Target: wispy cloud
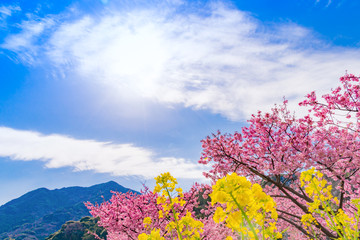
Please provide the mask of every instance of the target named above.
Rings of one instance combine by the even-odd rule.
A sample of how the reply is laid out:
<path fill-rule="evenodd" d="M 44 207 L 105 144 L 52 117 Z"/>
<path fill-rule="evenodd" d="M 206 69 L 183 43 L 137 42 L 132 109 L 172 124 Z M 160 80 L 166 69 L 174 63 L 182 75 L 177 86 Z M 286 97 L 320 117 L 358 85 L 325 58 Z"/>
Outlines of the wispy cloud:
<path fill-rule="evenodd" d="M 6 16 L 11 16 L 13 12 L 21 11 L 21 8 L 17 5 L 10 5 L 6 6 L 2 5 L 4 6 L 0 6 L 0 12 L 1 18 L 2 18 Z"/>
<path fill-rule="evenodd" d="M 8 25 L 7 24 L 6 20 L 11 16 L 12 16 L 14 12 L 18 12 L 22 10 L 21 9 L 18 5 L 4 5 L 0 6 L 0 28 L 4 28 Z"/>
<path fill-rule="evenodd" d="M 197 179 L 201 178 L 203 169 L 198 165 L 184 159 L 169 157 L 159 157 L 151 150 L 129 144 L 118 144 L 110 142 L 103 142 L 92 140 L 85 140 L 77 139 L 67 136 L 54 134 L 50 135 L 44 135 L 38 132 L 20 130 L 4 127 L 0 127 L 0 157 L 8 157 L 13 160 L 30 161 L 38 160 L 43 162 L 47 168 L 53 168 L 70 167 L 77 171 L 83 171 L 90 170 L 100 173 L 109 173 L 118 176 L 139 176 L 147 179 L 152 178 L 161 173 L 169 171 L 178 178 Z"/>
<path fill-rule="evenodd" d="M 332 0 L 327 0 L 327 4 L 324 6 L 327 7 L 332 3 Z M 315 3 L 318 4 L 322 1 L 320 0 L 316 0 Z"/>
<path fill-rule="evenodd" d="M 22 30 L 20 33 L 8 36 L 5 42 L 0 45 L 0 47 L 16 52 L 20 53 L 19 58 L 23 61 L 29 64 L 33 64 L 38 53 L 42 51 L 41 46 L 38 41 L 45 30 L 54 25 L 53 19 L 49 18 L 45 18 L 37 20 L 31 20 L 23 21 L 21 25 Z"/>
<path fill-rule="evenodd" d="M 321 41 L 312 31 L 295 24 L 281 24 L 270 27 L 266 26 L 246 13 L 220 4 L 212 4 L 196 9 L 178 3 L 174 5 L 167 5 L 160 11 L 154 8 L 138 8 L 123 10 L 107 9 L 103 15 L 97 16 L 88 15 L 76 20 L 70 20 L 56 24 L 40 45 L 33 39 L 40 35 L 34 34 L 29 37 L 25 34 L 29 27 L 25 26 L 22 34 L 8 36 L 2 47 L 15 51 L 21 56 L 37 56 L 37 62 L 50 62 L 57 70 L 82 76 L 83 82 L 107 87 L 111 91 L 116 91 L 123 97 L 119 104 L 128 104 L 130 99 L 139 99 L 155 101 L 167 106 L 175 104 L 196 109 L 204 109 L 220 114 L 234 120 L 244 119 L 259 109 L 267 109 L 286 96 L 294 104 L 312 89 L 325 90 L 336 86 L 338 78 L 347 70 L 356 74 L 360 66 L 359 49 L 334 47 Z M 180 11 L 181 7 L 191 9 L 190 13 Z M 21 42 L 21 49 L 11 44 Z"/>

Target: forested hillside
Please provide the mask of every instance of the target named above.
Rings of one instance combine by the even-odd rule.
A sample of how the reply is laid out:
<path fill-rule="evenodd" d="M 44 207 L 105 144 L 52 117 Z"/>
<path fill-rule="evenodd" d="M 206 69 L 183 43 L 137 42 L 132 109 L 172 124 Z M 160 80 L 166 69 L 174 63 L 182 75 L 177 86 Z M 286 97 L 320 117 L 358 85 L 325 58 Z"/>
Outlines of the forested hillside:
<path fill-rule="evenodd" d="M 90 215 L 88 210 L 83 203 L 89 201 L 93 203 L 97 202 L 100 203 L 104 200 L 109 200 L 112 194 L 111 191 L 125 192 L 132 191 L 112 181 L 105 183 L 96 185 L 89 187 L 69 187 L 60 189 L 50 190 L 42 188 L 29 192 L 19 198 L 13 200 L 0 207 L 0 239 L 6 239 L 10 237 L 17 239 L 44 239 L 61 228 L 64 223 L 70 220 L 79 220 L 83 217 Z"/>

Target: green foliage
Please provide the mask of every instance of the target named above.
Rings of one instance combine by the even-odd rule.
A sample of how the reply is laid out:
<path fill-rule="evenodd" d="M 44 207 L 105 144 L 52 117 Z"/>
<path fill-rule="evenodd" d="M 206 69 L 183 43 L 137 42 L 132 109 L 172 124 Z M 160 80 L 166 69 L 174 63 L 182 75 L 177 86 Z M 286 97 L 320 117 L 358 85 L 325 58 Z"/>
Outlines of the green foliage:
<path fill-rule="evenodd" d="M 208 217 L 203 213 L 201 213 L 202 208 L 203 209 L 206 209 L 209 204 L 210 204 L 211 200 L 211 198 L 210 197 L 204 198 L 203 195 L 206 190 L 205 188 L 204 190 L 200 191 L 198 195 L 196 196 L 197 198 L 198 204 L 199 205 L 194 208 L 194 211 L 196 218 L 200 219 Z"/>
<path fill-rule="evenodd" d="M 100 237 L 103 239 L 107 239 L 106 238 L 107 233 L 105 229 L 97 225 L 98 219 L 97 219 L 90 217 L 85 217 L 78 221 L 69 221 L 62 225 L 61 229 L 47 237 L 46 240 L 69 240 L 67 239 L 76 240 L 94 240 L 96 239 L 93 234 L 89 232 L 95 233 Z"/>

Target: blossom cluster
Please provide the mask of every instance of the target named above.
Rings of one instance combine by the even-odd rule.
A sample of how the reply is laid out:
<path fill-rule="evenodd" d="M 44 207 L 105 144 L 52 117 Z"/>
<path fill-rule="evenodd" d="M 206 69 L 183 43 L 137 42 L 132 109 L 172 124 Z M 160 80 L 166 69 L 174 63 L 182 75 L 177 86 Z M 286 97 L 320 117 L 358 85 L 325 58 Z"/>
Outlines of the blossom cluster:
<path fill-rule="evenodd" d="M 203 222 L 193 219 L 191 212 L 187 211 L 186 212 L 185 216 L 180 216 L 180 213 L 178 212 L 179 208 L 184 206 L 186 202 L 183 198 L 184 198 L 181 188 L 174 189 L 178 181 L 168 172 L 162 174 L 156 178 L 156 185 L 154 189 L 154 193 L 162 193 L 157 199 L 157 204 L 161 206 L 159 213 L 159 219 L 166 217 L 171 220 L 165 225 L 165 231 L 160 238 L 160 229 L 156 229 L 152 230 L 150 234 L 143 233 L 138 236 L 138 240 L 146 240 L 165 239 L 164 236 L 173 239 L 177 236 L 178 239 L 200 240 L 200 235 L 203 231 Z M 144 224 L 147 228 L 151 222 L 150 216 L 144 219 Z M 177 196 L 173 196 L 175 192 Z"/>
<path fill-rule="evenodd" d="M 257 239 L 257 235 L 261 234 L 265 239 L 272 238 L 274 239 L 282 237 L 281 233 L 277 232 L 276 223 L 278 216 L 277 212 L 275 208 L 276 204 L 272 198 L 263 192 L 262 187 L 258 184 L 253 184 L 244 177 L 242 176 L 238 176 L 235 172 L 221 179 L 219 179 L 213 187 L 213 191 L 210 195 L 212 204 L 220 203 L 225 205 L 217 207 L 214 217 L 215 222 L 219 223 L 225 220 L 227 226 L 244 237 L 248 236 L 251 239 Z M 260 228 L 256 229 L 252 225 L 256 224 Z M 249 232 L 249 225 L 251 230 Z"/>
<path fill-rule="evenodd" d="M 305 188 L 305 192 L 312 198 L 312 202 L 307 203 L 309 213 L 303 215 L 301 220 L 307 230 L 308 233 L 315 237 L 318 234 L 313 227 L 321 222 L 325 222 L 328 227 L 335 233 L 338 235 L 338 239 L 358 239 L 359 235 L 360 199 L 352 199 L 353 208 L 357 210 L 351 214 L 346 214 L 343 210 L 338 208 L 339 200 L 331 194 L 332 186 L 326 180 L 321 172 L 317 171 L 313 168 L 308 170 L 301 173 L 301 186 Z"/>

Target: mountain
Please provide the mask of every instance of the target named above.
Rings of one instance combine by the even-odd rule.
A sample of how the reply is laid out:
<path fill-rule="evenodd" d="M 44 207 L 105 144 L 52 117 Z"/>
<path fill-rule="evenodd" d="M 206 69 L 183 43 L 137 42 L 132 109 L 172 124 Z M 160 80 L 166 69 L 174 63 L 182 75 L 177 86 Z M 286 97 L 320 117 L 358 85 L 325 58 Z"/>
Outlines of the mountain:
<path fill-rule="evenodd" d="M 83 202 L 101 203 L 105 200 L 109 200 L 112 195 L 111 191 L 123 192 L 134 191 L 124 187 L 113 181 L 105 183 L 96 185 L 89 187 L 70 187 L 52 190 L 42 188 L 29 192 L 24 195 L 5 204 L 0 207 L 0 240 L 14 238 L 18 240 L 22 239 L 26 240 L 35 239 L 42 240 L 59 229 L 66 221 L 73 220 L 77 220 L 90 215 Z"/>

